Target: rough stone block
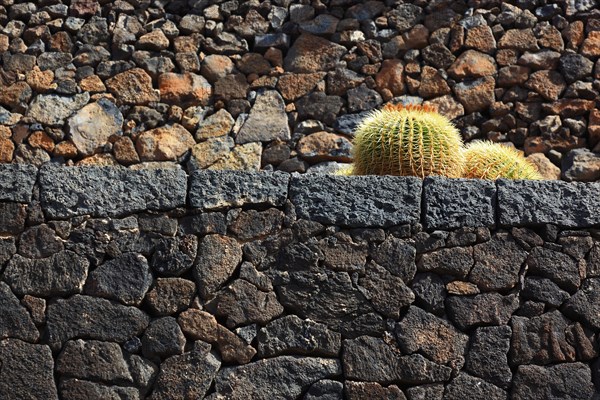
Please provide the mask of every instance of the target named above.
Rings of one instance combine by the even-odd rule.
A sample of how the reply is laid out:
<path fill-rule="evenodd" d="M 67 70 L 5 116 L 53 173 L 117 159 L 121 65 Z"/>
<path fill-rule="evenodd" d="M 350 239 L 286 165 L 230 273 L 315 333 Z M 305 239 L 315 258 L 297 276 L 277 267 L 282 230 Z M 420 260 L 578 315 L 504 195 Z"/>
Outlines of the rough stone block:
<path fill-rule="evenodd" d="M 493 227 L 495 223 L 496 186 L 492 181 L 476 179 L 448 179 L 436 177 L 428 177 L 423 184 L 425 208 L 424 222 L 426 229 L 431 230 L 439 229 L 446 230 L 468 226 L 473 227 Z"/>
<path fill-rule="evenodd" d="M 112 216 L 121 216 L 148 210 L 168 210 L 185 205 L 185 201 L 187 186 L 187 176 L 183 170 L 175 169 L 157 169 L 133 170 L 110 167 L 80 167 L 74 168 L 51 166 L 44 166 L 40 172 L 41 201 L 43 209 L 49 217 L 59 219 L 88 214 L 99 217 Z"/>
<path fill-rule="evenodd" d="M 197 170 L 192 173 L 189 195 L 189 203 L 192 208 L 213 209 L 229 207 L 237 207 L 249 204 L 279 206 L 283 205 L 287 199 L 289 175 L 285 173 L 259 173 L 253 172 L 219 171 Z"/>
<path fill-rule="evenodd" d="M 35 166 L 27 164 L 0 164 L 0 201 L 29 202 L 32 196 L 33 187 L 37 178 L 37 169 Z"/>
<path fill-rule="evenodd" d="M 498 208 L 500 224 L 506 226 L 515 226 L 548 224 L 554 224 L 562 227 L 581 228 L 600 225 L 600 182 L 590 183 L 551 181 L 522 181 L 498 180 Z"/>
<path fill-rule="evenodd" d="M 309 175 L 292 177 L 290 188 L 290 198 L 295 207 L 298 218 L 313 220 L 321 223 L 352 227 L 388 227 L 397 225 L 418 223 L 420 218 L 421 196 L 421 180 L 412 177 L 372 176 L 347 177 L 322 175 L 322 176 Z"/>

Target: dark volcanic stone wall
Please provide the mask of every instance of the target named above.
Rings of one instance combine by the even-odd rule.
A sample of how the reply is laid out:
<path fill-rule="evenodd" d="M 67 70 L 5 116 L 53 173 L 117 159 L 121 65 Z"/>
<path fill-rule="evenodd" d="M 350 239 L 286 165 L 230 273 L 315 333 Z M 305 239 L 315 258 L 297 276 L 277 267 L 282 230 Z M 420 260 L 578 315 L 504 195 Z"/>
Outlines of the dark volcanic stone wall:
<path fill-rule="evenodd" d="M 430 103 L 455 122 L 466 141 L 484 138 L 518 147 L 537 164 L 545 178 L 572 181 L 600 181 L 600 113 L 597 109 L 600 85 L 600 14 L 596 0 L 430 0 L 310 0 L 297 1 L 285 0 L 172 0 L 48 0 L 38 1 L 0 0 L 0 162 L 30 163 L 39 166 L 51 160 L 68 165 L 129 165 L 175 162 L 193 169 L 280 170 L 288 172 L 333 171 L 351 160 L 352 139 L 356 125 L 368 111 L 388 103 Z"/>
<path fill-rule="evenodd" d="M 124 170 L 116 168 L 7 165 L 0 168 L 0 399 L 90 400 L 95 399 L 394 399 L 407 400 L 472 399 L 597 399 L 600 388 L 599 334 L 600 320 L 600 183 L 482 181 L 380 177 L 349 177 L 197 171 L 189 176 L 180 169 Z"/>

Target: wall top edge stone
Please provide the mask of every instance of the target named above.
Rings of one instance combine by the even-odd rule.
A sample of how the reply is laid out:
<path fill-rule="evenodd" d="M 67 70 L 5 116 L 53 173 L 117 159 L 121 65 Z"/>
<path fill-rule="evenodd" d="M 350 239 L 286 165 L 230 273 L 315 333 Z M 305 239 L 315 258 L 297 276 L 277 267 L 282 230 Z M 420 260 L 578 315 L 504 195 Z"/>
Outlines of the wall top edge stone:
<path fill-rule="evenodd" d="M 165 211 L 184 206 L 202 210 L 214 210 L 232 207 L 283 207 L 289 202 L 294 208 L 298 218 L 314 220 L 321 223 L 352 227 L 388 227 L 398 225 L 422 223 L 426 230 L 455 229 L 460 227 L 531 226 L 551 224 L 567 228 L 581 228 L 600 227 L 600 182 L 590 183 L 554 181 L 519 181 L 503 180 L 493 181 L 431 177 L 422 180 L 414 177 L 366 176 L 353 177 L 310 174 L 302 175 L 279 172 L 253 172 L 197 170 L 188 175 L 181 169 L 132 169 L 94 166 L 70 167 L 48 164 L 38 170 L 35 166 L 22 164 L 1 164 L 0 169 L 0 201 L 26 203 L 38 199 L 32 195 L 39 189 L 39 198 L 43 210 L 49 218 L 63 219 L 81 215 L 91 215 L 97 217 L 116 217 L 149 210 Z"/>

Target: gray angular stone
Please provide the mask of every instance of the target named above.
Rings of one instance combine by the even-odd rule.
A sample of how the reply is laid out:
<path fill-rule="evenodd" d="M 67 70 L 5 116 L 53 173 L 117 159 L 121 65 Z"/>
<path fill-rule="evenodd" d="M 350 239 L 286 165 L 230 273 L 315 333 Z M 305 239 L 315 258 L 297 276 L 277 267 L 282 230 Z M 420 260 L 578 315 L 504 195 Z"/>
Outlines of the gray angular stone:
<path fill-rule="evenodd" d="M 369 254 L 374 261 L 388 270 L 394 275 L 399 277 L 407 284 L 411 282 L 417 270 L 415 262 L 416 250 L 413 244 L 407 241 L 396 238 L 390 235 L 388 238 Z"/>
<path fill-rule="evenodd" d="M 63 240 L 56 235 L 55 231 L 45 224 L 41 224 L 29 228 L 20 236 L 19 245 L 19 253 L 28 258 L 38 259 L 48 257 L 63 250 L 64 248 Z"/>
<path fill-rule="evenodd" d="M 590 183 L 551 181 L 526 181 L 498 180 L 498 208 L 500 224 L 506 226 L 516 226 L 550 224 L 558 225 L 559 227 L 584 228 L 600 224 L 600 196 L 596 195 L 600 192 L 600 182 Z"/>
<path fill-rule="evenodd" d="M 85 293 L 89 295 L 115 300 L 127 305 L 140 305 L 147 291 L 152 283 L 152 276 L 146 259 L 141 255 L 133 253 L 125 253 L 99 266 L 90 273 L 85 288 Z"/>
<path fill-rule="evenodd" d="M 478 400 L 482 399 L 497 400 L 507 400 L 507 393 L 498 387 L 479 378 L 474 377 L 463 372 L 461 372 L 447 387 L 444 395 L 444 399 L 451 400 Z"/>
<path fill-rule="evenodd" d="M 424 221 L 426 229 L 431 230 L 439 229 L 448 230 L 467 226 L 476 227 L 493 227 L 495 223 L 496 201 L 496 186 L 494 182 L 480 179 L 448 179 L 436 177 L 427 177 L 423 183 L 424 199 Z"/>
<path fill-rule="evenodd" d="M 397 323 L 395 331 L 398 344 L 404 355 L 418 353 L 439 364 L 448 366 L 456 370 L 460 370 L 464 364 L 464 354 L 465 354 L 469 337 L 455 329 L 450 323 L 427 312 L 417 307 L 411 306 L 405 316 Z"/>
<path fill-rule="evenodd" d="M 241 247 L 236 240 L 230 237 L 221 235 L 206 235 L 200 242 L 198 249 L 198 256 L 194 265 L 193 274 L 197 284 L 199 293 L 204 298 L 209 298 L 213 297 L 223 284 L 230 278 L 242 261 L 242 251 Z"/>
<path fill-rule="evenodd" d="M 40 170 L 40 195 L 42 207 L 49 217 L 62 219 L 80 215 L 109 216 L 113 217 L 131 214 L 142 211 L 153 210 L 169 210 L 186 204 L 187 175 L 181 169 L 155 169 L 133 170 L 110 167 L 68 167 L 46 166 Z"/>
<path fill-rule="evenodd" d="M 559 60 L 558 67 L 561 73 L 567 82 L 568 83 L 572 83 L 578 80 L 584 79 L 586 77 L 591 75 L 593 70 L 594 62 L 579 54 L 563 54 Z"/>
<path fill-rule="evenodd" d="M 303 398 L 303 400 L 344 400 L 343 393 L 344 385 L 340 382 L 331 380 L 321 380 L 312 385 L 306 394 Z"/>
<path fill-rule="evenodd" d="M 473 338 L 466 356 L 465 370 L 474 376 L 479 377 L 505 390 L 509 388 L 512 380 L 512 372 L 508 363 L 508 354 L 512 332 L 509 326 L 478 327 L 474 333 Z"/>
<path fill-rule="evenodd" d="M 498 325 L 506 325 L 510 319 L 512 314 L 519 306 L 519 298 L 515 295 L 511 295 L 503 296 L 497 293 L 493 292 L 472 296 L 449 296 L 446 300 L 447 313 L 450 320 L 454 325 L 463 331 L 479 326 Z"/>
<path fill-rule="evenodd" d="M 567 339 L 567 329 L 569 321 L 557 310 L 531 318 L 515 316 L 511 319 L 512 333 L 511 347 L 509 353 L 509 358 L 511 365 L 530 364 L 546 365 L 546 364 L 562 362 L 574 362 L 576 357 L 576 352 L 573 346 Z"/>
<path fill-rule="evenodd" d="M 291 134 L 288 123 L 288 118 L 285 109 L 285 103 L 279 92 L 272 90 L 268 90 L 263 93 L 258 95 L 246 121 L 236 136 L 236 143 L 240 144 L 259 141 L 266 142 L 278 139 L 284 141 L 291 139 Z"/>
<path fill-rule="evenodd" d="M 574 292 L 579 288 L 581 281 L 578 264 L 570 256 L 558 251 L 543 247 L 535 247 L 528 256 L 527 261 L 529 272 L 549 278 L 560 287 L 570 292 Z"/>
<path fill-rule="evenodd" d="M 38 170 L 35 166 L 27 164 L 0 164 L 0 201 L 22 202 L 26 203 L 31 201 L 34 186 L 37 179 Z"/>
<path fill-rule="evenodd" d="M 344 103 L 340 96 L 329 96 L 323 92 L 311 92 L 311 93 L 302 97 L 295 102 L 298 113 L 300 119 L 314 119 L 323 122 L 328 125 L 332 125 L 335 121 Z"/>
<path fill-rule="evenodd" d="M 39 337 L 39 333 L 34 324 L 29 313 L 22 305 L 6 283 L 0 281 L 0 339 L 11 338 L 17 338 L 29 342 L 33 342 L 37 341 Z"/>
<path fill-rule="evenodd" d="M 407 399 L 397 385 L 390 385 L 385 387 L 375 382 L 364 382 L 344 381 L 346 400 L 362 400 L 366 399 L 381 400 L 405 400 Z M 428 397 L 422 399 L 424 400 L 434 400 L 434 397 Z M 416 386 L 419 388 L 431 385 L 424 385 L 420 386 Z M 442 387 L 441 394 L 443 394 L 443 385 L 438 385 Z M 410 400 L 415 400 L 415 398 L 410 398 Z"/>
<path fill-rule="evenodd" d="M 484 291 L 494 291 L 510 289 L 514 287 L 518 282 L 519 278 L 519 273 L 527 257 L 527 252 L 522 249 L 508 233 L 497 233 L 489 241 L 473 246 L 473 254 L 475 263 L 469 275 L 469 280 L 475 284 Z"/>
<path fill-rule="evenodd" d="M 214 302 L 216 305 L 216 315 L 220 317 L 224 317 L 226 326 L 230 328 L 237 327 L 241 325 L 248 325 L 252 323 L 259 323 L 264 324 L 282 314 L 284 310 L 282 305 L 279 302 L 274 292 L 263 292 L 248 282 L 242 279 L 237 279 L 231 284 L 216 295 Z"/>
<path fill-rule="evenodd" d="M 298 37 L 288 52 L 284 60 L 284 70 L 288 72 L 306 73 L 326 71 L 332 69 L 336 66 L 340 59 L 347 51 L 345 47 L 320 37 L 305 33 Z"/>
<path fill-rule="evenodd" d="M 105 299 L 79 295 L 75 295 L 67 299 L 59 299 L 54 303 L 49 305 L 47 311 L 47 322 L 46 331 L 49 344 L 54 348 L 60 348 L 65 341 L 73 338 L 82 337 L 104 341 L 124 342 L 134 336 L 141 334 L 149 324 L 149 318 L 145 313 L 134 307 L 129 307 L 114 303 Z"/>
<path fill-rule="evenodd" d="M 181 355 L 176 355 L 168 358 L 161 365 L 160 371 L 156 380 L 154 393 L 148 398 L 152 400 L 169 400 L 178 398 L 189 399 L 199 399 L 203 398 L 210 387 L 222 363 L 210 352 L 210 346 L 206 345 L 201 342 L 197 342 L 192 350 Z"/>
<path fill-rule="evenodd" d="M 118 107 L 113 103 L 107 99 L 101 98 L 97 102 L 88 104 L 79 110 L 68 119 L 68 132 L 71 139 L 79 152 L 84 155 L 88 156 L 101 149 L 108 141 L 112 135 L 122 135 L 123 116 Z"/>
<path fill-rule="evenodd" d="M 9 261 L 16 252 L 17 251 L 15 243 L 15 237 L 6 237 L 4 238 L 0 238 L 0 271 L 8 260 Z"/>
<path fill-rule="evenodd" d="M 34 98 L 27 111 L 26 116 L 30 117 L 42 124 L 46 125 L 59 127 L 64 124 L 65 119 L 88 103 L 90 96 L 89 91 L 69 97 L 54 94 L 46 95 L 39 95 Z"/>
<path fill-rule="evenodd" d="M 204 209 L 204 210 L 231 207 L 239 207 L 245 205 L 259 205 L 282 206 L 287 200 L 289 175 L 285 173 L 261 173 L 226 171 L 203 171 L 193 171 L 190 178 L 189 201 L 190 207 Z"/>
<path fill-rule="evenodd" d="M 437 316 L 441 316 L 445 313 L 444 304 L 446 297 L 446 290 L 444 281 L 439 275 L 430 273 L 416 275 L 410 287 L 415 295 L 415 304 L 419 307 Z"/>
<path fill-rule="evenodd" d="M 144 357 L 151 359 L 164 358 L 174 355 L 183 353 L 185 348 L 186 340 L 175 318 L 171 317 L 164 317 L 152 321 L 142 336 L 142 350 Z"/>
<path fill-rule="evenodd" d="M 406 393 L 409 400 L 442 400 L 444 393 L 444 385 L 440 384 L 429 384 L 427 385 L 423 385 L 407 388 Z"/>
<path fill-rule="evenodd" d="M 600 330 L 600 278 L 589 278 L 584 281 L 579 291 L 578 291 L 564 304 L 563 309 L 564 314 L 570 318 L 577 320 L 583 320 L 587 324 L 597 330 Z"/>
<path fill-rule="evenodd" d="M 364 277 L 359 278 L 358 284 L 364 291 L 365 296 L 370 300 L 376 310 L 383 315 L 388 318 L 396 319 L 400 318 L 401 310 L 414 302 L 415 296 L 411 289 L 407 286 L 401 278 L 393 275 L 386 269 L 378 265 L 374 261 L 367 265 Z"/>
<path fill-rule="evenodd" d="M 370 110 L 379 106 L 383 103 L 381 96 L 377 91 L 368 88 L 366 84 L 362 84 L 359 87 L 348 90 L 347 94 L 348 98 L 348 111 L 351 113 L 361 112 Z"/>
<path fill-rule="evenodd" d="M 59 400 L 53 374 L 54 368 L 54 362 L 50 348 L 46 345 L 31 344 L 15 339 L 8 339 L 0 341 L 0 384 L 0 398 L 7 399 L 32 399 Z"/>
<path fill-rule="evenodd" d="M 382 339 L 365 336 L 352 340 L 346 340 L 342 343 L 344 348 L 342 358 L 346 379 L 377 382 L 386 385 L 392 383 L 410 384 L 414 385 L 449 381 L 451 374 L 451 368 L 434 363 L 417 354 L 411 355 L 403 355 L 399 349 L 392 345 L 386 344 Z"/>
<path fill-rule="evenodd" d="M 395 225 L 419 223 L 420 205 L 421 180 L 412 177 L 371 176 L 367 177 L 317 176 L 293 176 L 290 185 L 290 198 L 295 207 L 298 217 L 323 223 L 351 227 L 389 227 Z"/>
<path fill-rule="evenodd" d="M 562 160 L 562 178 L 568 181 L 572 181 L 591 182 L 600 180 L 600 154 L 596 152 L 592 152 L 587 148 L 570 150 Z"/>
<path fill-rule="evenodd" d="M 261 360 L 242 366 L 225 368 L 220 371 L 215 379 L 215 399 L 242 400 L 250 398 L 258 400 L 268 400 L 276 398 L 285 399 L 296 399 L 313 384 L 320 380 L 342 375 L 342 369 L 339 361 L 334 359 L 284 356 Z"/>
<path fill-rule="evenodd" d="M 417 24 L 422 21 L 424 12 L 422 8 L 416 5 L 410 4 L 401 4 L 393 10 L 389 12 L 388 17 L 389 22 L 390 26 L 396 29 L 401 32 L 403 32 L 413 27 Z"/>
<path fill-rule="evenodd" d="M 471 270 L 475 262 L 473 255 L 473 247 L 453 247 L 451 248 L 445 248 L 422 254 L 417 266 L 419 271 L 429 272 L 433 272 L 437 274 L 450 275 L 463 278 L 467 276 Z"/>
<path fill-rule="evenodd" d="M 329 330 L 326 325 L 314 322 L 310 320 L 303 320 L 294 315 L 289 315 L 273 321 L 259 331 L 257 337 L 259 357 L 264 358 L 287 354 L 292 355 L 305 355 L 329 357 L 337 357 L 341 347 L 341 335 L 334 331 Z"/>
<path fill-rule="evenodd" d="M 525 278 L 525 283 L 521 292 L 524 299 L 530 299 L 534 301 L 543 302 L 552 307 L 558 308 L 570 297 L 569 293 L 563 290 L 557 285 L 549 279 L 533 276 L 529 276 Z"/>
<path fill-rule="evenodd" d="M 94 381 L 98 380 L 107 383 L 132 382 L 132 378 L 122 352 L 121 348 L 117 343 L 105 342 L 93 340 L 86 341 L 79 339 L 68 341 L 64 346 L 62 351 L 58 357 L 56 367 L 57 372 L 65 377 L 71 377 Z"/>
<path fill-rule="evenodd" d="M 349 136 L 354 137 L 356 130 L 362 121 L 369 115 L 371 111 L 365 111 L 360 113 L 352 114 L 345 114 L 338 117 L 335 121 L 333 128 L 338 131 Z"/>
<path fill-rule="evenodd" d="M 150 309 L 153 315 L 160 316 L 172 315 L 187 309 L 191 303 L 196 291 L 196 286 L 193 281 L 180 278 L 159 278 L 154 281 L 152 289 L 145 295 L 145 302 Z"/>
<path fill-rule="evenodd" d="M 548 367 L 544 367 L 533 365 L 520 365 L 514 378 L 512 394 L 511 398 L 515 400 L 546 400 L 550 399 L 573 400 L 586 400 L 593 399 L 597 393 L 592 382 L 590 367 L 580 362 L 572 363 L 559 364 Z"/>
<path fill-rule="evenodd" d="M 0 202 L 0 234 L 17 235 L 25 229 L 25 225 L 27 214 L 27 207 L 25 204 L 10 202 Z"/>
<path fill-rule="evenodd" d="M 81 292 L 88 274 L 89 260 L 71 251 L 67 250 L 58 252 L 47 258 L 33 260 L 16 254 L 7 265 L 3 278 L 15 293 L 22 296 L 27 294 L 42 297 L 56 296 L 61 297 Z"/>
<path fill-rule="evenodd" d="M 61 398 L 72 400 L 88 400 L 92 399 L 115 400 L 140 400 L 140 393 L 136 388 L 130 387 L 111 386 L 89 381 L 76 379 L 65 379 L 60 382 L 59 387 Z"/>
<path fill-rule="evenodd" d="M 153 269 L 158 273 L 165 276 L 180 276 L 191 268 L 197 255 L 198 245 L 198 238 L 194 235 L 189 234 L 171 238 L 165 238 L 160 240 L 156 245 L 155 250 L 150 263 Z"/>

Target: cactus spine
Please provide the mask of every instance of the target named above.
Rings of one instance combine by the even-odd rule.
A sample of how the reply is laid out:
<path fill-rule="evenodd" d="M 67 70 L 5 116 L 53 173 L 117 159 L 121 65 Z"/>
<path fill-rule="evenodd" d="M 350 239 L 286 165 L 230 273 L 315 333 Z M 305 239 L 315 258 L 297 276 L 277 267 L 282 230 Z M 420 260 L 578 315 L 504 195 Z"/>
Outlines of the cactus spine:
<path fill-rule="evenodd" d="M 468 144 L 465 150 L 466 164 L 465 177 L 493 180 L 501 178 L 512 179 L 530 179 L 537 180 L 542 178 L 535 166 L 525 159 L 516 149 L 488 141 L 475 141 Z"/>
<path fill-rule="evenodd" d="M 417 176 L 422 178 L 429 175 L 437 175 L 456 178 L 462 176 L 464 168 L 463 144 L 460 134 L 450 121 L 430 107 L 411 105 L 407 106 L 397 105 L 387 105 L 383 109 L 375 111 L 363 121 L 357 129 L 353 148 L 354 168 L 353 172 L 356 176 L 369 174 L 384 175 Z"/>

